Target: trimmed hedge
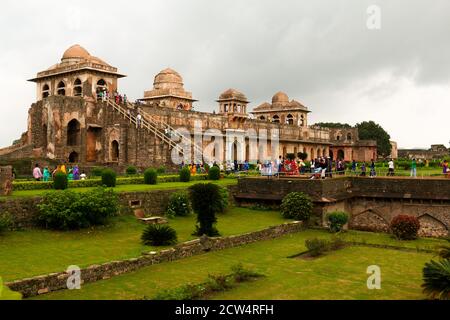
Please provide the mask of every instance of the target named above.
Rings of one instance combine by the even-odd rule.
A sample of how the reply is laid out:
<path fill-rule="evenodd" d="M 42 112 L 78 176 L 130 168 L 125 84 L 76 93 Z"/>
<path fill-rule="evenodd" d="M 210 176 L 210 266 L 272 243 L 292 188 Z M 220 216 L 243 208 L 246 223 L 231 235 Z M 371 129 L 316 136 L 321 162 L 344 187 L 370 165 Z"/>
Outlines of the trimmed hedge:
<path fill-rule="evenodd" d="M 102 173 L 102 185 L 106 186 L 111 188 L 116 187 L 117 176 L 116 172 L 110 169 L 105 169 Z"/>
<path fill-rule="evenodd" d="M 209 169 L 209 180 L 220 180 L 221 176 L 221 173 L 219 168 L 215 166 L 213 166 L 213 167 Z"/>
<path fill-rule="evenodd" d="M 53 182 L 20 181 L 13 181 L 13 191 L 38 190 L 48 190 L 53 189 Z M 101 179 L 93 179 L 74 181 L 69 181 L 69 188 L 80 188 L 97 187 L 102 186 Z M 117 186 L 122 185 L 135 185 L 144 184 L 144 179 L 141 175 L 137 177 L 123 177 L 117 178 L 116 183 Z M 166 176 L 162 176 L 157 178 L 159 183 L 175 182 L 180 182 L 180 177 L 177 175 L 170 175 Z M 208 175 L 198 175 L 191 177 L 190 181 L 202 181 L 207 180 Z"/>
<path fill-rule="evenodd" d="M 158 182 L 158 174 L 156 170 L 152 169 L 147 169 L 144 173 L 144 180 L 145 184 L 150 185 L 156 185 Z"/>
<path fill-rule="evenodd" d="M 185 167 L 180 170 L 179 175 L 180 182 L 190 182 L 192 177 L 191 174 L 191 173 L 188 167 Z"/>
<path fill-rule="evenodd" d="M 68 188 L 68 178 L 66 174 L 62 172 L 57 172 L 54 177 L 54 179 L 53 186 L 55 190 L 64 190 Z"/>

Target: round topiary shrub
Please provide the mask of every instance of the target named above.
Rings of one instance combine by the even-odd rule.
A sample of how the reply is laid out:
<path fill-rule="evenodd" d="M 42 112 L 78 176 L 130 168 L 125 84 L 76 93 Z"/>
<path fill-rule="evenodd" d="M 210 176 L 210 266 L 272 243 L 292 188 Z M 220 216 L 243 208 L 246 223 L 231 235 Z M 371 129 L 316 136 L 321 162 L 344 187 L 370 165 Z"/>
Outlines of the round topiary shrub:
<path fill-rule="evenodd" d="M 161 175 L 165 174 L 167 170 L 166 167 L 162 166 L 157 169 L 157 173 Z"/>
<path fill-rule="evenodd" d="M 345 212 L 341 212 L 337 211 L 329 214 L 328 214 L 327 218 L 329 222 L 330 226 L 330 231 L 334 233 L 340 232 L 342 230 L 343 226 L 347 224 L 349 219 L 349 215 Z"/>
<path fill-rule="evenodd" d="M 402 215 L 397 215 L 392 221 L 390 225 L 390 229 L 394 236 L 399 239 L 404 240 L 413 240 L 417 238 L 418 232 L 420 228 L 420 223 L 418 219 L 414 216 Z"/>
<path fill-rule="evenodd" d="M 178 192 L 174 193 L 170 196 L 166 212 L 166 216 L 170 217 L 181 216 L 183 217 L 188 216 L 192 214 L 192 208 L 190 203 L 189 196 L 186 192 L 180 191 L 182 192 Z"/>
<path fill-rule="evenodd" d="M 96 167 L 92 168 L 92 169 L 90 173 L 91 176 L 96 177 L 101 177 L 102 175 L 102 171 L 103 173 L 104 168 L 99 167 Z"/>
<path fill-rule="evenodd" d="M 313 204 L 310 198 L 306 195 L 300 192 L 294 192 L 289 194 L 283 199 L 281 207 L 281 212 L 282 216 L 286 219 L 294 219 L 300 221 L 307 221 L 310 217 L 312 213 L 313 208 Z"/>
<path fill-rule="evenodd" d="M 161 225 L 155 224 L 157 225 L 149 225 L 144 231 L 141 238 L 144 245 L 153 246 L 168 246 L 177 243 L 177 234 L 175 230 L 167 225 Z"/>
<path fill-rule="evenodd" d="M 221 176 L 221 174 L 220 169 L 216 166 L 214 166 L 210 168 L 208 174 L 208 179 L 211 180 L 220 180 Z"/>
<path fill-rule="evenodd" d="M 144 173 L 144 183 L 150 185 L 155 185 L 157 184 L 158 176 L 157 171 L 153 169 L 147 169 Z"/>
<path fill-rule="evenodd" d="M 183 167 L 185 168 L 181 169 L 179 173 L 180 177 L 180 181 L 183 182 L 189 182 L 191 178 L 191 173 L 188 167 Z"/>
<path fill-rule="evenodd" d="M 67 175 L 62 172 L 58 172 L 54 175 L 53 182 L 53 186 L 55 190 L 64 190 L 68 188 L 68 179 Z"/>
<path fill-rule="evenodd" d="M 117 175 L 114 170 L 110 169 L 104 169 L 101 176 L 102 178 L 102 185 L 112 188 L 117 186 L 116 185 Z"/>
<path fill-rule="evenodd" d="M 129 166 L 126 170 L 126 174 L 129 175 L 136 175 L 137 173 L 137 168 L 133 166 Z"/>

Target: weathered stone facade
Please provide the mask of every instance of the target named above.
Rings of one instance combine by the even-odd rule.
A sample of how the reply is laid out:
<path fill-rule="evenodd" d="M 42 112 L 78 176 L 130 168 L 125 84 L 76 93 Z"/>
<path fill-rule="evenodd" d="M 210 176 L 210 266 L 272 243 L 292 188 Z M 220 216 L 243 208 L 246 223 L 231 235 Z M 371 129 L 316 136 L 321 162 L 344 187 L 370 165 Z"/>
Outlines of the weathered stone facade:
<path fill-rule="evenodd" d="M 239 203 L 244 204 L 258 201 L 278 203 L 290 192 L 302 192 L 310 196 L 315 204 L 315 213 L 322 226 L 326 226 L 326 214 L 337 210 L 351 213 L 350 228 L 368 231 L 388 231 L 389 225 L 394 217 L 401 214 L 416 216 L 421 223 L 420 236 L 444 237 L 449 235 L 450 221 L 450 179 L 410 179 L 380 178 L 374 179 L 354 177 L 341 178 L 325 180 L 281 179 L 272 180 L 256 178 L 241 179 L 237 187 L 233 189 L 234 198 Z"/>
<path fill-rule="evenodd" d="M 12 168 L 11 166 L 8 166 L 4 167 L 0 167 L 0 195 L 6 196 L 11 194 L 12 190 L 12 181 L 13 179 Z"/>
<path fill-rule="evenodd" d="M 260 231 L 240 235 L 221 238 L 212 238 L 204 237 L 200 239 L 181 244 L 171 249 L 158 252 L 151 252 L 140 257 L 122 261 L 109 262 L 101 265 L 94 265 L 81 270 L 81 282 L 84 284 L 107 279 L 122 274 L 135 271 L 144 267 L 153 265 L 182 259 L 206 253 L 240 246 L 260 241 L 273 239 L 301 231 L 304 225 L 300 222 L 294 222 L 268 228 Z M 66 272 L 60 272 L 12 282 L 6 284 L 11 290 L 22 293 L 25 298 L 48 293 L 54 291 L 67 289 L 67 281 L 70 275 Z"/>
<path fill-rule="evenodd" d="M 193 98 L 190 92 L 185 91 L 182 77 L 173 69 L 165 69 L 155 77 L 154 88 L 145 92 L 140 104 L 122 103 L 123 112 L 98 98 L 99 92 L 108 92 L 111 99 L 118 88 L 118 79 L 125 76 L 118 73 L 116 68 L 93 56 L 77 44 L 67 50 L 59 63 L 47 70 L 38 73 L 36 78 L 31 80 L 37 84 L 37 101 L 29 109 L 28 130 L 14 146 L 0 150 L 0 161 L 9 161 L 28 158 L 42 163 L 48 160 L 73 163 L 86 167 L 106 165 L 122 168 L 128 165 L 134 165 L 142 168 L 158 165 L 174 166 L 171 155 L 173 148 L 160 134 L 167 134 L 167 128 L 176 129 L 185 128 L 194 134 L 194 122 L 201 123 L 204 135 L 208 130 L 217 129 L 223 138 L 220 145 L 208 135 L 204 136 L 203 147 L 210 146 L 204 153 L 205 159 L 216 159 L 218 154 L 228 154 L 227 160 L 250 161 L 277 159 L 279 155 L 307 153 L 310 159 L 334 155 L 333 146 L 336 142 L 327 128 L 316 128 L 308 126 L 308 109 L 296 100 L 290 101 L 285 93 L 276 93 L 270 105 L 266 104 L 256 108 L 257 119 L 252 119 L 247 111 L 248 100 L 243 93 L 233 89 L 226 90 L 218 99 L 219 113 L 204 113 L 192 111 Z M 358 134 L 354 131 L 352 140 L 345 143 L 345 155 L 359 161 L 366 161 L 376 153 L 376 145 L 358 140 Z M 136 128 L 135 120 L 139 112 L 143 113 L 145 120 L 154 123 L 159 134 Z M 279 144 L 272 144 L 271 131 L 279 130 Z M 261 150 L 264 140 L 267 135 L 268 145 L 265 151 Z M 255 136 L 259 138 L 257 145 L 251 144 Z M 227 134 L 236 138 L 231 141 L 226 140 Z"/>

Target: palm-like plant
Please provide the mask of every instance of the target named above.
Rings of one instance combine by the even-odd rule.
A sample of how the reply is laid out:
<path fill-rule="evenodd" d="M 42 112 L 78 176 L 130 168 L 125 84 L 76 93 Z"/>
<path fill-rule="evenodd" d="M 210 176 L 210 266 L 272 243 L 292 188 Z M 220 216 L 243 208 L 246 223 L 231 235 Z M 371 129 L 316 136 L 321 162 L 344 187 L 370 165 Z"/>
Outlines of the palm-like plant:
<path fill-rule="evenodd" d="M 449 245 L 443 245 L 439 247 L 439 249 L 438 254 L 441 259 L 450 259 L 450 238 L 447 239 L 447 240 L 449 243 Z"/>
<path fill-rule="evenodd" d="M 423 276 L 424 282 L 422 286 L 424 293 L 433 299 L 448 300 L 450 297 L 450 259 L 445 259 L 438 262 L 433 260 L 425 264 L 423 271 Z"/>

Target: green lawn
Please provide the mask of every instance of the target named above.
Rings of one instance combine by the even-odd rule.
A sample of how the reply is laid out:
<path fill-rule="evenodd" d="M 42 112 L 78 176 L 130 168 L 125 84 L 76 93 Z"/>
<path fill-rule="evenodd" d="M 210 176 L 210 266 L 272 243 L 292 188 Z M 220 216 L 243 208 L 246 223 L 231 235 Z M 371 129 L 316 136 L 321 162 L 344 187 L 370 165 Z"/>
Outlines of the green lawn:
<path fill-rule="evenodd" d="M 232 290 L 216 295 L 213 299 L 388 299 L 424 299 L 420 286 L 422 282 L 422 269 L 425 263 L 433 258 L 433 254 L 363 247 L 350 247 L 330 253 L 315 260 L 291 259 L 286 257 L 305 251 L 304 240 L 313 237 L 331 237 L 328 232 L 317 230 L 308 230 L 275 240 L 260 242 L 241 247 L 224 250 L 193 257 L 186 259 L 147 267 L 132 273 L 123 275 L 107 280 L 85 285 L 78 291 L 61 291 L 38 297 L 36 299 L 80 299 L 84 300 L 123 299 L 140 299 L 153 296 L 162 289 L 173 288 L 190 283 L 203 283 L 209 274 L 228 274 L 231 266 L 240 263 L 266 275 L 266 277 L 250 283 L 241 284 Z M 393 240 L 387 235 L 380 236 L 370 233 L 350 232 L 346 237 L 364 239 L 369 243 L 385 243 L 388 239 L 391 245 L 411 247 L 427 247 L 443 243 L 438 240 L 424 240 L 406 242 Z M 366 284 L 368 276 L 365 271 L 369 265 L 377 265 L 381 267 L 382 286 L 381 290 L 368 290 Z"/>
<path fill-rule="evenodd" d="M 55 272 L 65 271 L 69 265 L 76 265 L 83 267 L 100 263 L 131 258 L 140 256 L 143 252 L 156 251 L 160 249 L 145 246 L 140 243 L 140 237 L 145 226 L 130 215 L 113 219 L 114 223 L 110 226 L 87 230 L 72 232 L 61 232 L 38 230 L 29 230 L 18 232 L 9 232 L 0 237 L 0 275 L 6 281 L 20 279 Z M 266 212 L 240 208 L 231 208 L 227 213 L 219 216 L 218 228 L 223 236 L 236 235 L 259 230 L 286 222 L 278 212 L 270 211 Z M 195 216 L 171 219 L 170 223 L 177 231 L 180 243 L 196 238 L 191 235 L 195 229 Z"/>
<path fill-rule="evenodd" d="M 214 183 L 219 185 L 224 186 L 234 185 L 238 183 L 238 179 L 224 179 L 217 181 L 192 181 L 187 183 L 181 182 L 176 182 L 160 183 L 156 185 L 146 185 L 142 184 L 136 185 L 120 185 L 114 188 L 113 189 L 117 192 L 136 192 L 158 190 L 183 189 L 187 188 L 195 184 L 202 183 Z M 52 190 L 25 190 L 23 191 L 13 191 L 12 195 L 8 197 L 0 196 L 0 200 L 4 200 L 12 198 L 34 197 L 41 196 L 47 192 L 56 192 Z M 91 191 L 96 188 L 71 188 L 70 190 L 77 192 L 87 192 Z"/>

